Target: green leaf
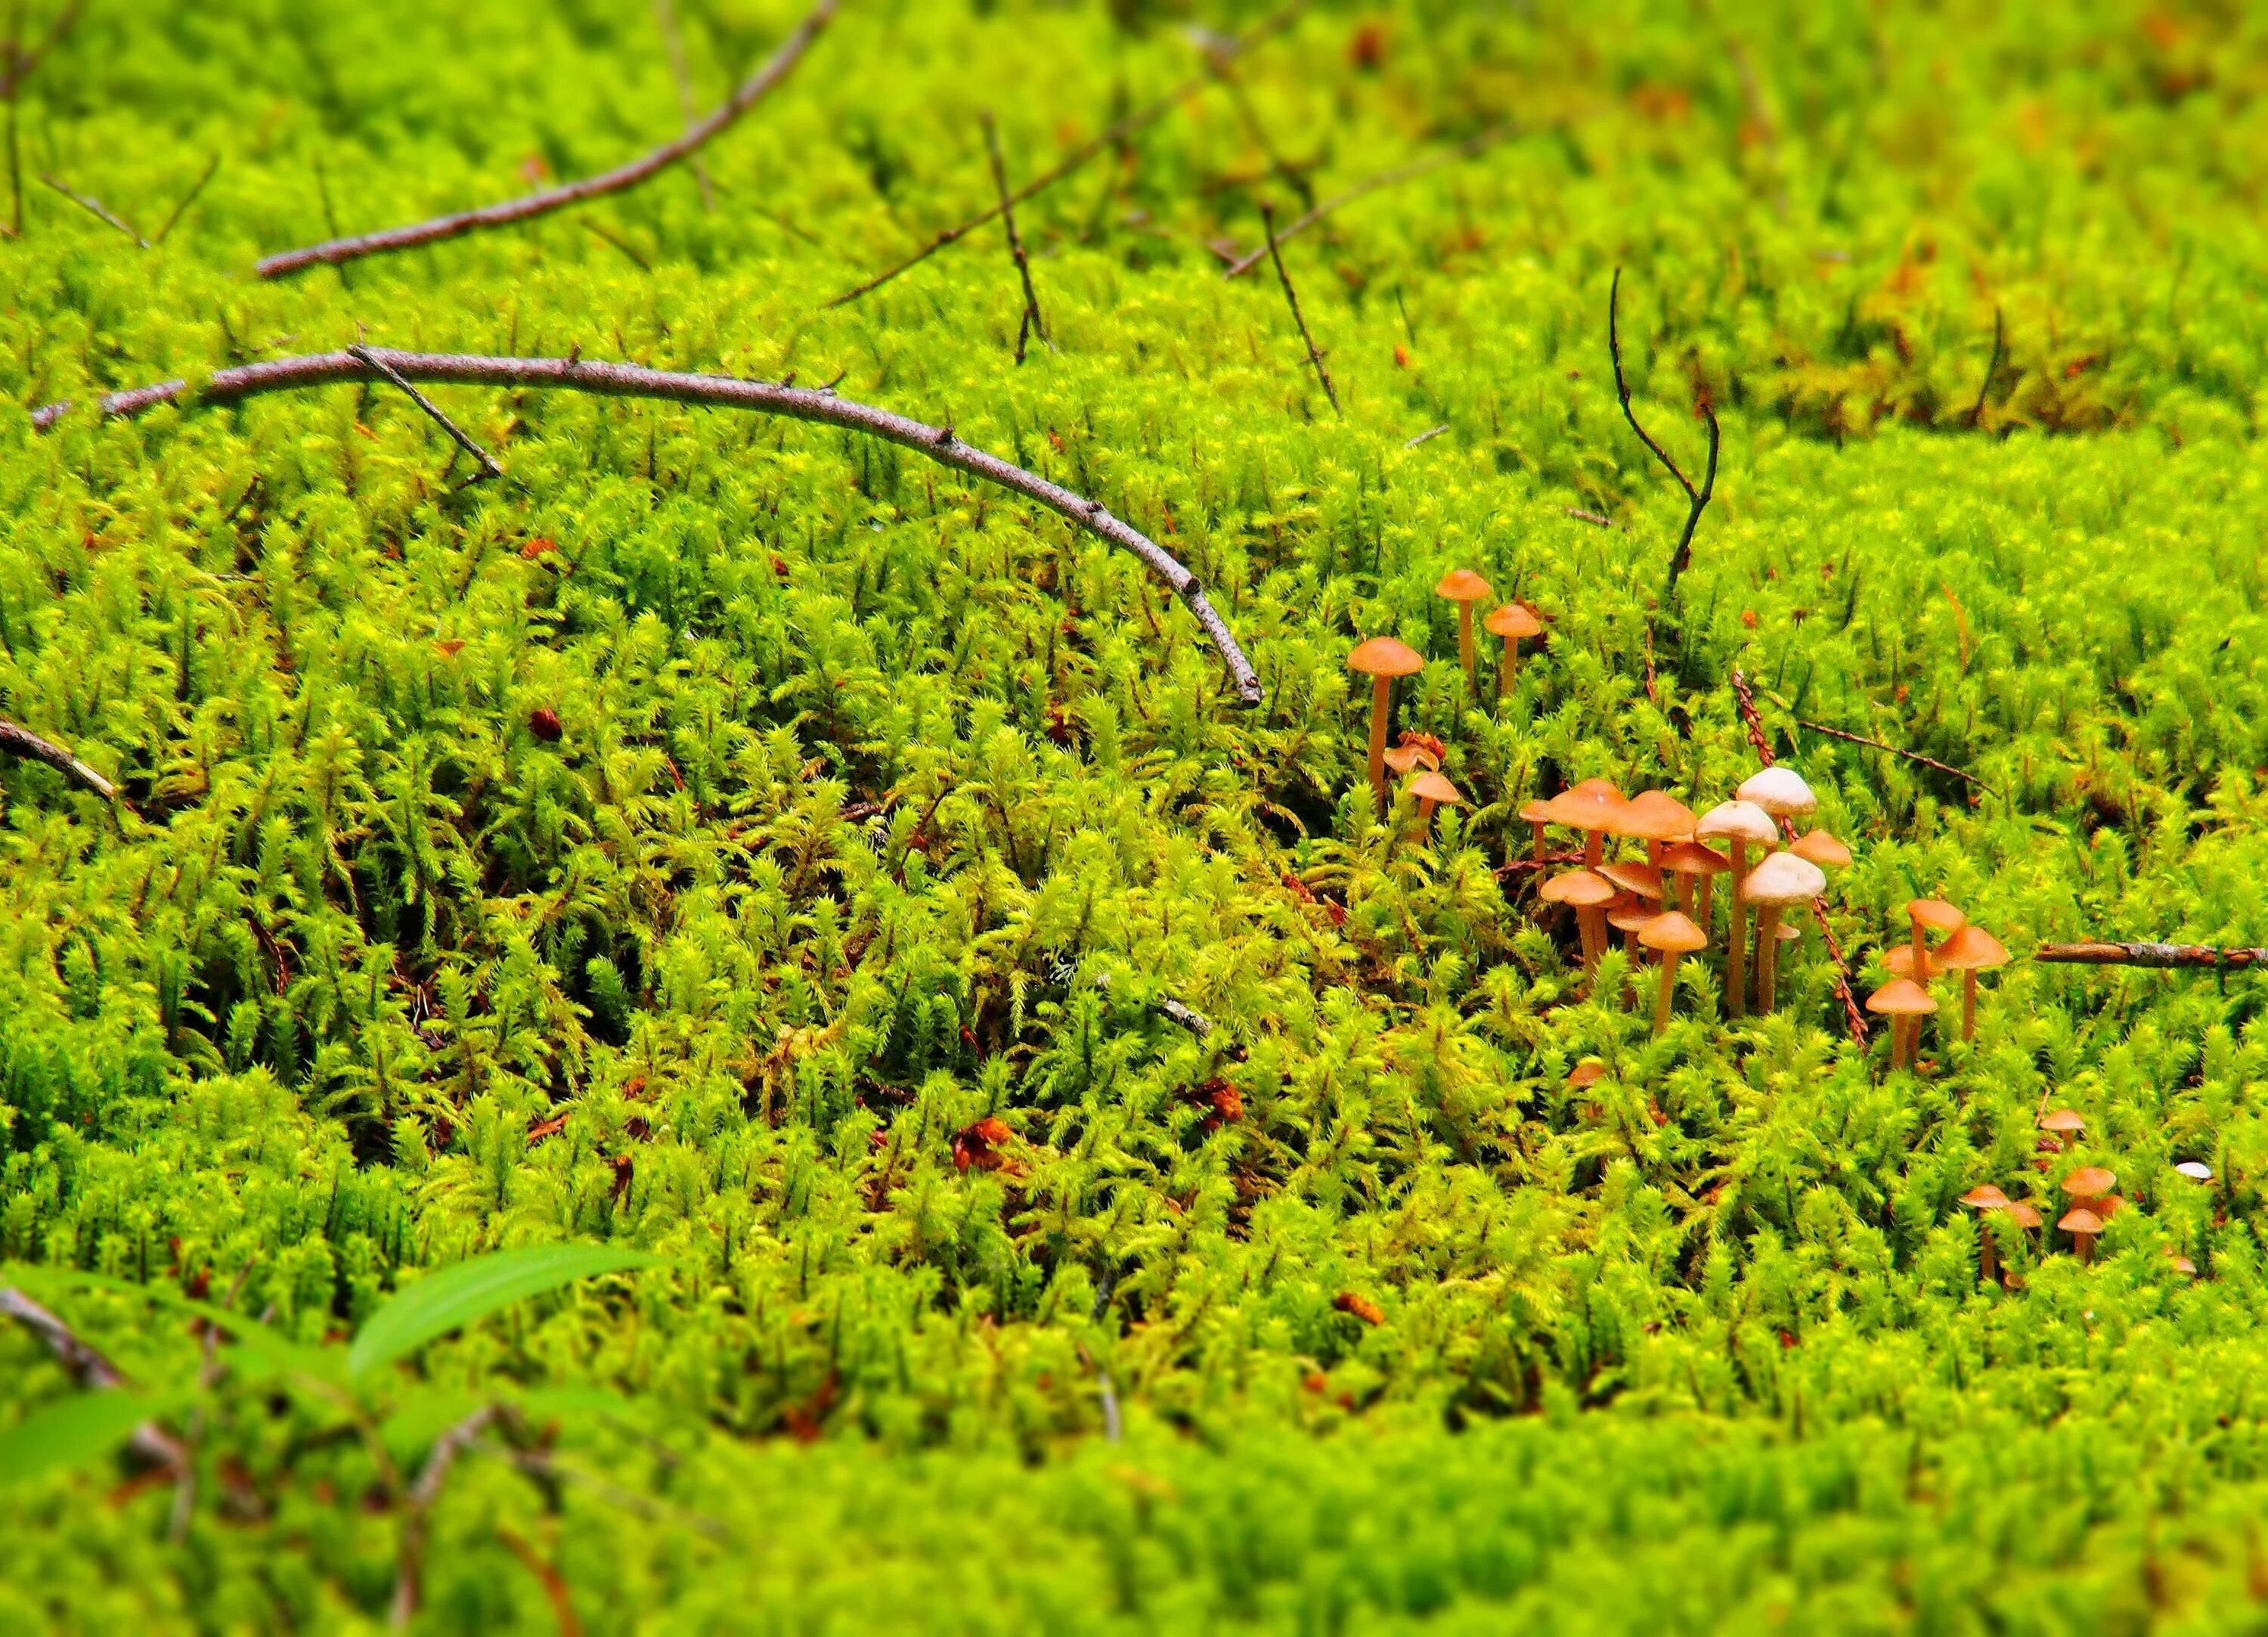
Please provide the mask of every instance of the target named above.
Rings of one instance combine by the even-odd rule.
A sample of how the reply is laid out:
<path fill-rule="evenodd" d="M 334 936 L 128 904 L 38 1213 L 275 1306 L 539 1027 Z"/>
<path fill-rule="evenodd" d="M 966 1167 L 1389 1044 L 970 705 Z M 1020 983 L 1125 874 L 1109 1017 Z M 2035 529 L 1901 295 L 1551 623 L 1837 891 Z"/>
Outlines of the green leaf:
<path fill-rule="evenodd" d="M 58 1470 L 81 1470 L 104 1459 L 159 1406 L 143 1396 L 115 1390 L 95 1390 L 81 1392 L 43 1406 L 0 1435 L 0 1483 L 21 1483 Z"/>
<path fill-rule="evenodd" d="M 301 1375 L 320 1381 L 335 1381 L 338 1374 L 331 1355 L 291 1341 L 255 1318 L 186 1296 L 166 1284 L 147 1284 L 76 1270 L 23 1265 L 2 1270 L 7 1281 L 47 1289 L 93 1288 L 144 1299 L 186 1314 L 203 1318 L 237 1342 L 242 1357 L 235 1361 L 250 1375 Z"/>
<path fill-rule="evenodd" d="M 349 1374 L 355 1379 L 409 1356 L 428 1341 L 503 1309 L 512 1302 L 593 1275 L 655 1265 L 663 1258 L 616 1247 L 560 1245 L 493 1253 L 467 1260 L 417 1281 L 398 1294 L 373 1314 L 352 1342 L 348 1357 Z"/>

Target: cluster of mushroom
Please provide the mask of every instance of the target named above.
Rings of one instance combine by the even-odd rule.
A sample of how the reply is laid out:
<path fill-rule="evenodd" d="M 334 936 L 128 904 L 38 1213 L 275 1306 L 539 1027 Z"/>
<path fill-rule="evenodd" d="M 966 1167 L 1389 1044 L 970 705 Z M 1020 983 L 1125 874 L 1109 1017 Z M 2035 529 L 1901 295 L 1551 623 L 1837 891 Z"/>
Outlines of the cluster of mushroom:
<path fill-rule="evenodd" d="M 2095 1243 L 2109 1222 L 2129 1203 L 2117 1192 L 2117 1179 L 2113 1171 L 2088 1163 L 2074 1168 L 2063 1177 L 2058 1187 L 2067 1204 L 2055 1228 L 2069 1236 L 2072 1250 L 2080 1263 L 2091 1262 Z M 1977 1212 L 1980 1219 L 2002 1216 L 2027 1233 L 2042 1229 L 2046 1217 L 2035 1203 L 2012 1199 L 2000 1187 L 1985 1183 L 1962 1195 L 1960 1203 Z M 2066 1107 L 2041 1114 L 2035 1165 L 2043 1171 L 2051 1169 L 2058 1156 L 2069 1153 L 2086 1126 L 2082 1116 Z M 1988 1227 L 1979 1225 L 1979 1272 L 1984 1280 L 2013 1285 L 2014 1279 L 2000 1269 L 1995 1237 Z M 2185 1161 L 2174 1167 L 2175 1172 L 2193 1184 L 2211 1183 L 2212 1169 L 2201 1161 Z M 2195 1264 L 2169 1246 L 2166 1251 L 2176 1272 L 2195 1274 Z"/>
<path fill-rule="evenodd" d="M 1893 1070 L 1903 1068 L 1918 1051 L 1921 1019 L 1938 1011 L 1940 1006 L 1927 990 L 1932 978 L 1957 970 L 1963 978 L 1962 1039 L 1974 1039 L 1978 971 L 2004 966 L 2009 958 L 2007 949 L 1992 935 L 1969 923 L 1963 912 L 1952 904 L 1935 899 L 1915 899 L 1904 906 L 1911 927 L 1910 940 L 1888 952 L 1883 962 L 1892 977 L 1868 998 L 1868 1008 L 1890 1019 Z M 1933 948 L 1927 940 L 1933 930 L 1944 935 Z"/>
<path fill-rule="evenodd" d="M 1543 859 L 1545 830 L 1553 824 L 1583 832 L 1583 863 L 1550 877 L 1541 889 L 1544 902 L 1571 906 L 1576 916 L 1587 972 L 1594 968 L 1610 928 L 1623 930 L 1633 948 L 1655 951 L 1661 963 L 1653 1026 L 1658 1035 L 1668 1026 L 1677 958 L 1709 947 L 1715 876 L 1729 876 L 1726 993 L 1732 1015 L 1743 1015 L 1747 1003 L 1747 911 L 1756 911 L 1755 978 L 1757 1009 L 1770 1012 L 1775 999 L 1779 942 L 1800 935 L 1782 916 L 1821 896 L 1827 885 L 1822 867 L 1848 865 L 1852 855 L 1840 841 L 1817 829 L 1750 865 L 1750 848 L 1771 849 L 1780 837 L 1780 822 L 1812 815 L 1818 802 L 1793 770 L 1770 766 L 1741 785 L 1734 798 L 1699 816 L 1666 793 L 1651 790 L 1626 799 L 1606 779 L 1586 780 L 1548 801 L 1529 802 L 1520 815 L 1534 827 L 1536 859 Z M 1609 837 L 1643 842 L 1646 860 L 1606 859 Z M 1674 881 L 1676 908 L 1668 905 Z"/>

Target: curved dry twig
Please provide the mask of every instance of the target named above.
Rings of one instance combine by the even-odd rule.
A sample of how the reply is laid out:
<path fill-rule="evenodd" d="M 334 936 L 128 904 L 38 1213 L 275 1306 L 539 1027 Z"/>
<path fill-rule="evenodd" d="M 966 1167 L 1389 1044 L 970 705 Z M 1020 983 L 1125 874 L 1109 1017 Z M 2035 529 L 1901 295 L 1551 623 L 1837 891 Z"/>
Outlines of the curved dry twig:
<path fill-rule="evenodd" d="M 1705 401 L 1699 405 L 1709 431 L 1708 462 L 1703 483 L 1697 489 L 1673 459 L 1638 421 L 1631 405 L 1631 393 L 1623 372 L 1618 331 L 1618 302 L 1620 267 L 1614 273 L 1609 302 L 1609 348 L 1616 387 L 1625 418 L 1641 441 L 1683 488 L 1690 499 L 1689 513 L 1669 566 L 1664 597 L 1674 595 L 1679 579 L 1690 562 L 1692 542 L 1697 524 L 1712 495 L 1719 462 L 1720 430 L 1713 408 Z"/>
<path fill-rule="evenodd" d="M 484 229 L 528 220 L 590 199 L 629 190 L 687 157 L 734 122 L 786 78 L 834 16 L 839 0 L 821 0 L 765 65 L 737 89 L 732 97 L 706 119 L 688 128 L 679 137 L 615 170 L 492 205 L 369 234 L 341 238 L 262 258 L 254 268 L 260 277 L 275 278 L 320 263 L 337 265 L 368 255 L 423 246 Z"/>
<path fill-rule="evenodd" d="M 1453 149 L 1368 176 L 1333 197 L 1313 205 L 1274 237 L 1278 247 L 1286 243 L 1340 210 L 1377 191 L 1479 155 L 1513 134 L 1510 124 L 1496 125 Z M 1248 272 L 1270 255 L 1270 246 L 1264 242 L 1226 267 L 1222 277 L 1233 279 Z"/>
<path fill-rule="evenodd" d="M 114 784 L 62 747 L 11 721 L 0 719 L 0 753 L 40 762 L 55 769 L 105 800 L 115 801 L 119 796 Z"/>
<path fill-rule="evenodd" d="M 569 389 L 608 396 L 657 399 L 781 416 L 872 435 L 1035 501 L 1078 527 L 1135 555 L 1183 601 L 1224 661 L 1240 703 L 1257 706 L 1265 692 L 1249 661 L 1195 576 L 1161 546 L 1096 502 L 958 439 L 951 427 L 934 427 L 885 409 L 843 400 L 828 392 L 767 382 L 570 358 L 531 358 L 416 353 L 367 347 L 362 358 L 345 351 L 269 360 L 217 371 L 194 394 L 188 382 L 177 380 L 107 395 L 98 404 L 105 416 L 131 417 L 172 402 L 227 403 L 265 393 L 352 381 L 414 380 L 518 389 Z M 68 399 L 43 406 L 31 415 L 35 428 L 49 428 L 73 407 Z"/>

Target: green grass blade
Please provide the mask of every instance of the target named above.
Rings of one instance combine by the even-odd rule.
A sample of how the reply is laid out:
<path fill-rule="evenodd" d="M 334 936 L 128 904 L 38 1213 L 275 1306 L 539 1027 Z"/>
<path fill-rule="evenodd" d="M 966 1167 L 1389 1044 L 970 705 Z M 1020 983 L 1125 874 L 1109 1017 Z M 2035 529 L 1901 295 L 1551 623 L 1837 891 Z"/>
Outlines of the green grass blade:
<path fill-rule="evenodd" d="M 82 1391 L 40 1408 L 0 1435 L 0 1484 L 23 1483 L 60 1470 L 79 1471 L 105 1458 L 158 1407 L 142 1396 L 113 1390 Z"/>
<path fill-rule="evenodd" d="M 304 1375 L 324 1381 L 335 1380 L 335 1355 L 291 1341 L 255 1318 L 180 1294 L 168 1285 L 142 1283 L 86 1272 L 33 1266 L 0 1267 L 0 1280 L 51 1291 L 73 1288 L 98 1289 L 147 1300 L 181 1313 L 203 1318 L 238 1343 L 242 1364 L 256 1373 Z"/>
<path fill-rule="evenodd" d="M 409 1356 L 426 1342 L 503 1309 L 512 1302 L 590 1276 L 657 1264 L 660 1257 L 608 1246 L 560 1245 L 499 1252 L 472 1258 L 415 1282 L 379 1309 L 353 1341 L 348 1357 L 349 1374 L 355 1379 Z"/>

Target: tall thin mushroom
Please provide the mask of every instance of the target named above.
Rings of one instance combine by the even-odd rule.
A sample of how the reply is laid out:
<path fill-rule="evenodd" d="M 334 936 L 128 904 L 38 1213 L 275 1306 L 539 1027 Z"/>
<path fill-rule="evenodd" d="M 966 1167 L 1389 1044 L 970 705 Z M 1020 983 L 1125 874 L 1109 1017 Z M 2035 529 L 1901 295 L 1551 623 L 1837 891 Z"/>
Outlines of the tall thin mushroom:
<path fill-rule="evenodd" d="M 1978 1212 L 1977 1221 L 1980 1278 L 1985 1282 L 1997 1282 L 1997 1249 L 1990 1223 L 1986 1219 L 1990 1214 L 2008 1211 L 2010 1202 L 2005 1193 L 1996 1186 L 1987 1184 L 1974 1188 L 1962 1197 L 1960 1203 Z"/>
<path fill-rule="evenodd" d="M 1909 1033 L 1908 1022 L 1938 1010 L 1938 1002 L 1911 978 L 1893 978 L 1873 993 L 1867 1002 L 1868 1009 L 1890 1020 L 1891 1058 L 1890 1067 L 1894 1073 L 1908 1066 L 1909 1043 L 1918 1030 Z"/>
<path fill-rule="evenodd" d="M 1551 821 L 1548 803 L 1539 800 L 1530 800 L 1520 809 L 1519 818 L 1532 827 L 1532 860 L 1539 866 L 1543 863 L 1546 850 L 1546 828 Z"/>
<path fill-rule="evenodd" d="M 1539 636 L 1544 628 L 1534 610 L 1515 601 L 1495 608 L 1484 619 L 1484 629 L 1503 639 L 1498 691 L 1499 699 L 1510 694 L 1515 686 L 1519 662 L 1519 645 L 1521 640 Z"/>
<path fill-rule="evenodd" d="M 1440 805 L 1462 805 L 1464 798 L 1454 784 L 1435 770 L 1426 769 L 1418 772 L 1410 779 L 1406 787 L 1419 800 L 1421 826 L 1429 825 L 1434 811 Z"/>
<path fill-rule="evenodd" d="M 1722 840 L 1727 844 L 1730 868 L 1728 902 L 1729 926 L 1726 988 L 1728 1014 L 1736 1020 L 1746 1014 L 1747 961 L 1746 907 L 1740 892 L 1749 870 L 1749 848 L 1753 845 L 1771 846 L 1778 835 L 1770 815 L 1753 803 L 1738 800 L 1719 804 L 1697 822 L 1693 837 L 1697 841 Z"/>
<path fill-rule="evenodd" d="M 1774 1006 L 1778 962 L 1778 924 L 1783 910 L 1815 900 L 1825 889 L 1825 878 L 1818 866 L 1787 852 L 1773 852 L 1747 875 L 1739 895 L 1742 900 L 1758 909 L 1756 965 L 1757 1004 L 1759 1014 L 1768 1014 Z"/>
<path fill-rule="evenodd" d="M 1962 972 L 1962 1040 L 1974 1040 L 1978 970 L 1998 969 L 2009 960 L 2007 950 L 1990 934 L 1972 924 L 1958 928 L 1930 955 L 1933 965 L 1941 970 Z"/>
<path fill-rule="evenodd" d="M 1538 894 L 1543 902 L 1566 904 L 1575 911 L 1586 974 L 1593 971 L 1606 943 L 1606 906 L 1616 896 L 1616 889 L 1601 875 L 1580 866 L 1559 873 L 1544 882 Z"/>
<path fill-rule="evenodd" d="M 1395 677 L 1415 674 L 1424 667 L 1423 657 L 1392 636 L 1377 636 L 1365 641 L 1352 651 L 1347 662 L 1350 671 L 1371 677 L 1374 682 L 1368 756 L 1368 773 L 1381 815 L 1384 813 L 1388 798 L 1385 759 L 1387 732 L 1390 712 L 1392 680 Z"/>
<path fill-rule="evenodd" d="M 1616 816 L 1628 802 L 1605 780 L 1587 780 L 1562 793 L 1548 805 L 1552 822 L 1581 830 L 1585 837 L 1584 852 L 1586 866 L 1595 867 L 1603 859 L 1603 840 Z"/>
<path fill-rule="evenodd" d="M 1731 865 L 1725 856 L 1697 842 L 1688 841 L 1673 844 L 1664 849 L 1660 866 L 1664 871 L 1677 877 L 1679 908 L 1706 932 L 1712 921 L 1713 876 L 1728 872 Z M 1697 909 L 1696 886 L 1698 880 Z"/>
<path fill-rule="evenodd" d="M 1658 1036 L 1666 1032 L 1670 1019 L 1678 956 L 1706 948 L 1707 937 L 1690 918 L 1679 911 L 1672 911 L 1656 916 L 1638 931 L 1639 943 L 1660 953 L 1660 965 L 1653 1032 Z"/>
<path fill-rule="evenodd" d="M 1672 843 L 1691 839 L 1697 820 L 1690 809 L 1661 791 L 1646 791 L 1631 797 L 1611 828 L 1614 833 L 1646 843 L 1648 863 L 1659 867 L 1664 849 Z"/>
<path fill-rule="evenodd" d="M 1476 646 L 1473 632 L 1473 612 L 1475 604 L 1487 600 L 1494 594 L 1487 580 L 1473 570 L 1460 568 L 1447 573 L 1436 587 L 1437 594 L 1458 604 L 1460 663 L 1476 697 L 1478 693 Z"/>

